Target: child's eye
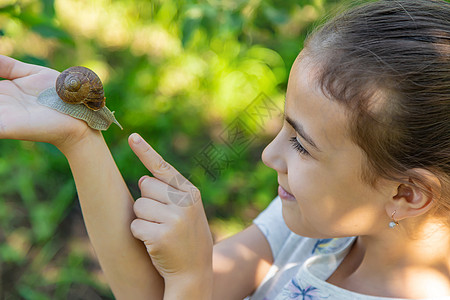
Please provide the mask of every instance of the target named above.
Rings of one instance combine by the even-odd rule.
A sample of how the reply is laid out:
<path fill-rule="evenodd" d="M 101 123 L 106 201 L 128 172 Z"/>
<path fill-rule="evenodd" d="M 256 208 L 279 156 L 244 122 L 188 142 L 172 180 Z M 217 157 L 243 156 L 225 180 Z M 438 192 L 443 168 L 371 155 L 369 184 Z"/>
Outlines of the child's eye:
<path fill-rule="evenodd" d="M 309 154 L 305 148 L 301 145 L 295 136 L 290 138 L 291 143 L 294 149 L 300 153 L 300 154 L 309 155 Z"/>

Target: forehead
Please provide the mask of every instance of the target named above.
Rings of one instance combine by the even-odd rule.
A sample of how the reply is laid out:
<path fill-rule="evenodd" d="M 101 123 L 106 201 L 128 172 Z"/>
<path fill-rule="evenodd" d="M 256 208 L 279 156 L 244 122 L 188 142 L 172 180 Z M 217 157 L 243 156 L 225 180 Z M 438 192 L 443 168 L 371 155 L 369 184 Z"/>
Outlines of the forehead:
<path fill-rule="evenodd" d="M 285 114 L 296 121 L 301 123 L 307 133 L 312 136 L 319 148 L 323 150 L 341 147 L 350 142 L 348 126 L 348 119 L 347 109 L 335 101 L 328 99 L 322 92 L 315 78 L 319 70 L 317 65 L 302 52 L 295 61 L 292 67 L 289 78 L 286 96 L 285 110 Z"/>

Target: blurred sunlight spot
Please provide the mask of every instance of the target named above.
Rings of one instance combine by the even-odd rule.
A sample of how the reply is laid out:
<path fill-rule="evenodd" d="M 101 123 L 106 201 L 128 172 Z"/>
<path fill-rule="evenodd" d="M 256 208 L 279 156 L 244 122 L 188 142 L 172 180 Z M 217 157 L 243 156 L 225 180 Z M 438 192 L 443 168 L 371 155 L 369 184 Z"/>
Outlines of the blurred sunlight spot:
<path fill-rule="evenodd" d="M 167 28 L 173 22 L 179 10 L 178 3 L 175 3 L 171 1 L 159 1 L 159 2 L 161 6 L 159 10 L 154 19 L 157 22 L 166 26 Z"/>
<path fill-rule="evenodd" d="M 93 70 L 99 77 L 104 85 L 109 81 L 110 77 L 110 66 L 105 62 L 98 60 L 89 60 L 87 61 L 82 63 L 81 65 Z"/>
<path fill-rule="evenodd" d="M 14 47 L 15 43 L 13 39 L 9 37 L 5 36 L 0 38 L 0 53 L 3 55 L 10 56 L 14 51 Z"/>
<path fill-rule="evenodd" d="M 96 39 L 107 48 L 123 48 L 129 45 L 130 41 L 130 36 L 129 32 L 131 31 L 129 20 L 126 18 L 127 6 L 123 5 L 119 2 L 114 2 L 106 0 L 86 1 L 57 0 L 55 3 L 55 10 L 59 18 L 61 23 L 68 31 L 77 36 L 81 36 L 92 39 Z"/>
<path fill-rule="evenodd" d="M 0 0 L 0 6 L 5 6 L 9 5 L 14 4 L 18 1 L 16 0 Z"/>
<path fill-rule="evenodd" d="M 46 265 L 43 269 L 41 273 L 43 278 L 47 281 L 50 282 L 56 282 L 60 276 L 61 271 L 60 268 L 50 265 Z"/>
<path fill-rule="evenodd" d="M 281 56 L 275 51 L 271 49 L 265 48 L 258 46 L 253 46 L 248 52 L 248 56 L 258 59 L 270 67 L 271 68 L 267 71 L 274 74 L 276 83 L 284 82 L 286 79 L 286 73 L 285 64 Z"/>
<path fill-rule="evenodd" d="M 5 30 L 7 34 L 13 36 L 17 36 L 26 32 L 26 28 L 24 28 L 23 24 L 18 20 L 13 19 L 9 19 L 5 27 Z"/>
<path fill-rule="evenodd" d="M 175 95 L 180 93 L 189 88 L 197 89 L 199 84 L 194 75 L 187 70 L 184 70 L 180 68 L 172 67 L 165 70 L 161 77 L 160 82 L 158 89 L 161 94 L 168 97 L 172 97 Z"/>
<path fill-rule="evenodd" d="M 254 13 L 257 7 L 258 8 L 260 6 L 261 0 L 250 0 L 246 6 L 242 11 L 243 15 L 247 18 L 245 19 L 250 19 Z"/>
<path fill-rule="evenodd" d="M 134 33 L 131 43 L 131 49 L 132 53 L 136 56 L 147 55 L 151 58 L 165 58 L 174 56 L 180 54 L 181 50 L 181 44 L 180 40 L 170 35 L 165 29 L 160 26 L 156 25 L 152 25 L 137 29 Z"/>
<path fill-rule="evenodd" d="M 15 51 L 17 47 L 17 39 L 24 35 L 24 29 L 21 23 L 17 20 L 9 18 L 0 17 L 0 27 L 4 32 L 4 36 L 0 37 L 0 53 L 4 55 L 9 55 Z"/>
<path fill-rule="evenodd" d="M 314 4 L 318 7 L 321 8 L 323 8 L 324 4 L 324 0 L 314 0 Z"/>
<path fill-rule="evenodd" d="M 70 252 L 77 255 L 81 255 L 85 257 L 89 257 L 94 260 L 96 259 L 95 252 L 94 254 L 93 248 L 86 236 L 76 236 L 71 238 L 69 242 L 68 241 L 67 249 L 70 249 Z"/>
<path fill-rule="evenodd" d="M 270 87 L 275 85 L 277 81 L 271 69 L 269 66 L 257 60 L 252 59 L 248 59 L 242 62 L 242 70 L 245 70 L 247 80 L 252 82 L 256 86 L 260 85 L 262 87 Z M 269 90 L 264 90 L 265 93 L 270 92 Z"/>
<path fill-rule="evenodd" d="M 16 255 L 21 258 L 25 257 L 30 249 L 31 247 L 31 243 L 30 239 L 31 239 L 30 233 L 28 229 L 24 227 L 19 227 L 6 237 L 6 241 L 9 246 L 14 250 Z"/>
<path fill-rule="evenodd" d="M 145 92 L 152 92 L 152 83 L 154 74 L 148 69 L 143 69 L 145 70 L 138 71 L 136 75 L 136 84 L 139 89 Z"/>
<path fill-rule="evenodd" d="M 210 43 L 210 48 L 219 55 L 223 58 L 226 58 L 230 60 L 235 58 L 240 54 L 241 50 L 241 46 L 237 41 L 233 40 L 228 40 L 224 41 L 223 39 L 217 38 L 212 38 L 211 42 Z"/>
<path fill-rule="evenodd" d="M 267 63 L 268 65 L 275 66 L 284 64 L 282 59 L 280 55 L 276 52 L 270 49 L 259 46 L 254 46 L 248 50 L 247 55 L 251 57 L 259 59 L 262 61 Z"/>
<path fill-rule="evenodd" d="M 158 89 L 161 94 L 168 97 L 171 97 L 177 94 L 191 90 L 197 90 L 199 87 L 199 78 L 203 77 L 208 66 L 201 58 L 187 55 L 180 58 L 171 65 L 168 65 L 166 69 L 162 73 L 159 83 Z"/>
<path fill-rule="evenodd" d="M 318 19 L 319 15 L 319 12 L 317 8 L 311 5 L 306 5 L 302 7 L 297 5 L 291 14 L 288 22 L 280 26 L 280 30 L 283 35 L 291 37 L 295 37 L 299 36 L 304 29 L 312 22 Z M 318 7 L 322 7 L 322 5 L 317 5 Z"/>
<path fill-rule="evenodd" d="M 174 101 L 174 100 L 169 97 L 160 96 L 154 97 L 156 96 L 150 96 L 145 99 L 147 99 L 144 107 L 149 111 L 155 111 L 159 113 L 163 113 L 166 112 L 172 108 Z"/>
<path fill-rule="evenodd" d="M 249 103 L 253 99 L 246 99 L 239 94 L 243 93 L 245 91 L 251 91 L 256 94 L 257 93 L 254 89 L 249 83 L 245 75 L 242 71 L 235 70 L 228 73 L 224 75 L 220 81 L 218 86 L 216 95 L 215 100 L 214 110 L 219 113 L 219 115 L 223 112 L 232 112 L 232 108 L 235 108 L 235 104 L 245 102 Z"/>
<path fill-rule="evenodd" d="M 38 57 L 48 57 L 57 45 L 56 41 L 48 38 L 44 38 L 39 34 L 32 32 L 30 32 L 21 38 L 21 48 L 26 49 L 27 54 Z"/>
<path fill-rule="evenodd" d="M 203 12 L 202 8 L 197 6 L 192 6 L 194 7 L 190 7 L 185 13 L 186 17 L 188 17 L 191 19 L 199 19 L 203 17 Z"/>
<path fill-rule="evenodd" d="M 66 26 L 69 31 L 75 35 L 82 36 L 89 38 L 94 38 L 102 23 L 104 12 L 103 8 L 107 7 L 105 0 L 95 1 L 89 1 L 55 0 L 55 10 L 60 19 L 61 23 Z"/>
<path fill-rule="evenodd" d="M 314 6 L 310 5 L 305 5 L 307 6 L 304 6 L 302 11 L 301 14 L 306 20 L 312 21 L 318 18 L 319 16 L 318 10 Z M 321 7 L 324 5 L 322 5 L 323 1 L 315 1 L 321 3 L 316 6 Z"/>
<path fill-rule="evenodd" d="M 103 27 L 102 33 L 99 38 L 102 43 L 107 47 L 112 48 L 123 48 L 127 46 L 131 40 L 129 32 L 130 32 L 126 20 L 121 18 L 121 15 L 114 13 L 109 16 L 110 21 L 108 26 Z"/>
<path fill-rule="evenodd" d="M 190 145 L 190 137 L 183 133 L 179 132 L 175 134 L 172 140 L 173 148 L 177 150 L 179 152 L 186 152 L 188 149 Z"/>
<path fill-rule="evenodd" d="M 283 59 L 277 54 L 273 50 L 265 49 L 259 46 L 255 46 L 248 50 L 237 47 L 234 54 L 229 54 L 221 53 L 226 47 L 221 48 L 222 46 L 219 42 L 215 42 L 213 52 L 208 53 L 207 58 L 212 75 L 208 79 L 208 83 L 213 87 L 212 92 L 211 104 L 208 107 L 208 117 L 212 120 L 233 118 L 246 107 L 256 96 L 262 92 L 266 94 L 277 94 L 276 86 L 286 77 L 285 65 Z"/>
<path fill-rule="evenodd" d="M 210 222 L 210 227 L 214 237 L 215 242 L 217 242 L 224 239 L 229 237 L 241 231 L 246 227 L 244 223 L 240 220 L 238 219 L 229 219 L 225 220 L 225 219 L 216 218 Z"/>

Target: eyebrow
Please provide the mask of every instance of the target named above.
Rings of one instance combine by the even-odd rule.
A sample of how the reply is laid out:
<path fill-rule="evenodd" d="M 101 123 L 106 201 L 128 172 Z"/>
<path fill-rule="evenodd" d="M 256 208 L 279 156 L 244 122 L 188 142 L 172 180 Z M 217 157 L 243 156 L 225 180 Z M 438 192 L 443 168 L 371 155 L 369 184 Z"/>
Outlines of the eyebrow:
<path fill-rule="evenodd" d="M 313 140 L 304 130 L 303 126 L 292 119 L 284 113 L 283 112 L 284 118 L 287 121 L 291 127 L 293 127 L 296 132 L 308 143 L 316 150 L 320 152 L 322 151 L 317 147 L 317 146 Z"/>

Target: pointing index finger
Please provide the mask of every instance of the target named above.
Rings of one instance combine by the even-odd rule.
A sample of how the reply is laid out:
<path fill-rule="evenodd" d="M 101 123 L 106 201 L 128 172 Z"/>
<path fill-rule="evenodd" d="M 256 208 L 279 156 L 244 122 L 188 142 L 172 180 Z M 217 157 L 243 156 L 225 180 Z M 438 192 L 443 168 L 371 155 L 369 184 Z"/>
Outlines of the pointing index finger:
<path fill-rule="evenodd" d="M 138 157 L 144 165 L 155 177 L 164 182 L 182 191 L 190 191 L 194 186 L 181 174 L 172 166 L 168 163 L 137 133 L 133 133 L 129 138 L 129 144 L 133 151 Z"/>

